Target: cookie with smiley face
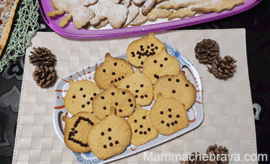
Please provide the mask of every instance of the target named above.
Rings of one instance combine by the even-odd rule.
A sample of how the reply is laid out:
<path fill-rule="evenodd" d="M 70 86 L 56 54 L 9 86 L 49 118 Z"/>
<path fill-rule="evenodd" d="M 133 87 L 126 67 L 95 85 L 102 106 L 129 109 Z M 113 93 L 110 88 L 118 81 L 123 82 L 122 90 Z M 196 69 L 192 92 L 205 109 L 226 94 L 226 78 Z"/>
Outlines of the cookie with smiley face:
<path fill-rule="evenodd" d="M 186 79 L 184 71 L 178 71 L 180 72 L 176 75 L 167 76 L 169 75 L 167 75 L 160 78 L 157 81 L 154 88 L 154 97 L 156 101 L 158 93 L 163 93 L 161 94 L 165 97 L 170 97 L 174 98 L 178 100 L 182 103 L 186 110 L 190 108 L 193 104 L 195 102 L 196 96 L 196 90 L 194 86 L 190 81 Z"/>
<path fill-rule="evenodd" d="M 168 54 L 167 55 L 166 48 L 162 48 L 162 50 L 158 54 L 149 57 L 145 60 L 144 65 L 142 70 L 144 75 L 146 75 L 150 80 L 152 84 L 155 84 L 158 79 L 162 76 L 167 75 L 175 75 L 179 72 L 180 68 L 180 66 L 176 58 Z"/>
<path fill-rule="evenodd" d="M 159 134 L 158 132 L 153 126 L 150 119 L 150 111 L 141 108 L 141 106 L 137 105 L 137 110 L 129 117 L 127 121 L 128 121 L 131 127 L 132 132 L 132 136 L 131 143 L 137 146 L 141 145 L 148 142 L 153 139 L 157 138 L 158 134 Z"/>
<path fill-rule="evenodd" d="M 180 130 L 185 128 L 189 125 L 187 112 L 186 111 L 183 105 L 177 100 L 173 98 L 164 98 L 160 93 L 157 95 L 157 99 L 153 106 L 152 105 L 150 116 L 151 122 L 155 129 L 160 133 L 164 135 L 170 135 Z"/>
<path fill-rule="evenodd" d="M 134 111 L 135 107 L 136 101 L 133 95 L 129 90 L 125 89 L 120 89 L 116 88 L 112 83 L 109 88 L 109 89 L 106 90 L 97 95 L 93 100 L 93 111 L 95 114 L 99 119 L 103 119 L 104 118 L 110 114 L 110 107 L 113 106 L 116 108 L 116 115 L 122 117 L 130 116 Z"/>
<path fill-rule="evenodd" d="M 118 88 L 125 89 L 129 90 L 134 96 L 136 100 L 136 103 L 143 106 L 148 105 L 152 102 L 153 96 L 153 87 L 149 79 L 143 74 L 141 74 L 139 69 L 137 69 L 136 72 L 123 80 L 122 80 L 118 86 Z"/>
<path fill-rule="evenodd" d="M 91 128 L 100 121 L 96 116 L 89 112 L 80 112 L 76 114 L 69 118 L 65 116 L 63 116 L 63 121 L 65 122 L 64 137 L 64 141 L 67 147 L 71 150 L 78 153 L 83 153 L 88 152 L 91 150 L 88 143 L 88 133 Z"/>
<path fill-rule="evenodd" d="M 101 92 L 100 90 L 95 83 L 91 82 L 92 81 L 84 80 L 75 82 L 72 80 L 70 80 L 69 83 L 70 86 L 65 97 L 64 98 L 64 103 L 67 110 L 73 115 L 79 112 L 85 111 L 86 112 L 92 112 L 92 101 L 95 96 Z"/>
<path fill-rule="evenodd" d="M 115 109 L 113 106 L 111 109 L 111 114 L 107 117 L 102 120 L 97 124 L 93 126 L 88 135 L 88 143 L 93 154 L 97 156 L 99 158 L 103 160 L 116 155 L 122 153 L 130 143 L 131 139 L 131 135 L 132 135 L 130 126 L 126 119 L 115 115 L 114 111 Z"/>
<path fill-rule="evenodd" d="M 127 59 L 133 66 L 138 67 L 143 67 L 144 63 L 144 62 L 148 57 L 156 54 L 160 52 L 162 48 L 166 47 L 164 46 L 166 45 L 156 38 L 155 39 L 154 33 L 150 33 L 147 37 L 144 37 L 140 39 L 134 41 L 128 46 L 127 53 L 126 52 Z"/>
<path fill-rule="evenodd" d="M 122 80 L 130 75 L 134 73 L 132 66 L 124 59 L 120 58 L 112 57 L 108 52 L 105 56 L 105 61 L 96 69 L 94 77 L 96 83 L 98 87 L 104 90 L 108 89 L 111 83 L 115 84 L 117 86 L 121 80 Z"/>

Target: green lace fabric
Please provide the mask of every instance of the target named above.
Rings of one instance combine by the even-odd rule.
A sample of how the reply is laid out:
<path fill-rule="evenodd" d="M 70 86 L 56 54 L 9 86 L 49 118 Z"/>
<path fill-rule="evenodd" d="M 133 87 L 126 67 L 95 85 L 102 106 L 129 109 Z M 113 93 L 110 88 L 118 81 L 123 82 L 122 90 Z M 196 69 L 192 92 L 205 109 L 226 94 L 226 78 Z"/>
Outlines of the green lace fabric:
<path fill-rule="evenodd" d="M 8 44 L 7 45 L 6 50 L 0 62 L 0 72 L 2 72 L 3 68 L 7 65 L 8 65 L 11 60 L 15 61 L 17 58 L 25 55 L 25 51 L 27 47 L 31 44 L 31 39 L 36 33 L 39 27 L 38 20 L 39 15 L 38 10 L 38 4 L 37 0 L 22 0 L 17 14 L 18 16 L 15 22 L 13 31 L 10 35 L 10 39 Z"/>

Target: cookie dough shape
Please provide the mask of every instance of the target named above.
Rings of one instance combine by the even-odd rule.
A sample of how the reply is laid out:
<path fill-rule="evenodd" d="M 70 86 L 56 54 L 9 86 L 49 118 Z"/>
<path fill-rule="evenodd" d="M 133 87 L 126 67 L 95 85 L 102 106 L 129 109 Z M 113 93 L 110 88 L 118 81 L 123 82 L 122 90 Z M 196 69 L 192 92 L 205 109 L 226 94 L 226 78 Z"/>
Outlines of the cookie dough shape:
<path fill-rule="evenodd" d="M 181 18 L 192 17 L 196 14 L 196 12 L 191 10 L 191 7 L 186 7 L 188 8 L 183 8 L 178 10 L 170 15 L 169 14 L 168 20 L 172 20 L 177 18 Z"/>
<path fill-rule="evenodd" d="M 131 127 L 132 131 L 132 136 L 131 143 L 137 146 L 141 145 L 148 142 L 153 139 L 157 138 L 158 134 L 159 134 L 158 132 L 153 126 L 150 119 L 150 111 L 144 109 L 137 105 L 137 110 L 129 117 L 127 121 L 128 121 Z"/>
<path fill-rule="evenodd" d="M 65 122 L 64 137 L 64 141 L 67 147 L 71 150 L 78 153 L 83 153 L 88 152 L 91 150 L 88 143 L 88 134 L 90 129 L 96 124 L 100 121 L 96 116 L 89 112 L 80 112 L 76 114 L 69 118 L 65 116 L 63 116 L 63 121 Z"/>
<path fill-rule="evenodd" d="M 110 114 L 110 107 L 113 106 L 116 108 L 116 115 L 122 117 L 130 116 L 134 111 L 135 107 L 136 101 L 133 95 L 129 90 L 125 89 L 120 89 L 116 88 L 113 84 L 111 84 L 108 90 L 106 90 L 97 95 L 93 100 L 93 111 L 95 114 L 99 119 L 103 119 L 104 118 Z"/>
<path fill-rule="evenodd" d="M 113 57 L 108 53 L 105 56 L 105 60 L 96 70 L 94 76 L 95 81 L 98 87 L 104 90 L 108 89 L 111 83 L 116 84 L 114 85 L 118 86 L 119 82 L 123 80 L 125 78 L 133 74 L 135 72 L 134 71 L 132 67 L 125 59 Z"/>
<path fill-rule="evenodd" d="M 127 55 L 126 53 L 127 59 L 133 66 L 138 67 L 143 67 L 144 63 L 144 62 L 148 57 L 156 54 L 160 52 L 162 48 L 164 48 L 166 47 L 164 43 L 163 43 L 154 36 L 154 33 L 150 33 L 147 37 L 143 37 L 134 41 L 128 46 L 127 51 Z"/>
<path fill-rule="evenodd" d="M 155 21 L 159 18 L 166 18 L 171 15 L 174 11 L 172 10 L 165 10 L 157 8 L 152 9 L 148 14 L 147 17 L 149 21 Z"/>
<path fill-rule="evenodd" d="M 92 112 L 92 101 L 95 96 L 101 92 L 99 88 L 96 85 L 96 84 L 90 81 L 86 80 L 79 81 L 75 82 L 72 80 L 70 80 L 69 83 L 70 86 L 65 97 L 64 98 L 64 103 L 67 110 L 73 115 L 79 112 L 85 111 L 86 112 Z"/>
<path fill-rule="evenodd" d="M 118 86 L 118 88 L 125 89 L 129 90 L 134 96 L 136 100 L 136 103 L 143 106 L 148 105 L 152 102 L 153 96 L 153 87 L 150 81 L 145 75 L 141 74 L 139 69 L 137 69 L 136 72 L 123 80 L 122 80 Z"/>
<path fill-rule="evenodd" d="M 157 100 L 152 107 L 151 110 L 150 116 L 151 122 L 155 129 L 160 133 L 164 135 L 170 135 L 180 130 L 185 128 L 189 125 L 187 112 L 186 111 L 183 105 L 177 100 L 173 98 L 165 98 L 161 96 L 163 95 L 159 93 L 157 97 Z"/>
<path fill-rule="evenodd" d="M 114 108 L 112 106 L 112 111 L 110 115 L 104 119 L 102 120 L 97 124 L 93 126 L 88 135 L 88 143 L 93 154 L 97 156 L 99 158 L 103 160 L 116 155 L 122 153 L 130 143 L 131 139 L 131 135 L 132 135 L 130 126 L 126 119 L 115 115 L 113 111 Z"/>
<path fill-rule="evenodd" d="M 164 76 L 157 80 L 157 81 L 154 88 L 154 99 L 157 100 L 157 97 L 158 93 L 163 93 L 161 94 L 165 97 L 171 98 L 174 98 L 181 102 L 186 110 L 187 110 L 194 104 L 196 97 L 196 90 L 194 86 L 190 81 L 186 79 L 184 71 L 179 71 L 178 75 Z"/>
<path fill-rule="evenodd" d="M 198 0 L 171 0 L 169 1 L 163 2 L 158 5 L 158 8 L 169 10 L 170 9 L 178 10 L 178 9 L 187 7 L 191 5 L 194 5 L 198 3 Z"/>
<path fill-rule="evenodd" d="M 162 76 L 167 75 L 175 75 L 179 72 L 180 68 L 180 66 L 177 59 L 174 57 L 168 54 L 167 55 L 166 48 L 162 48 L 162 50 L 157 54 L 153 56 L 148 57 L 145 61 L 145 63 L 142 70 L 144 75 L 146 75 L 150 80 L 152 84 L 155 84 L 158 79 Z"/>

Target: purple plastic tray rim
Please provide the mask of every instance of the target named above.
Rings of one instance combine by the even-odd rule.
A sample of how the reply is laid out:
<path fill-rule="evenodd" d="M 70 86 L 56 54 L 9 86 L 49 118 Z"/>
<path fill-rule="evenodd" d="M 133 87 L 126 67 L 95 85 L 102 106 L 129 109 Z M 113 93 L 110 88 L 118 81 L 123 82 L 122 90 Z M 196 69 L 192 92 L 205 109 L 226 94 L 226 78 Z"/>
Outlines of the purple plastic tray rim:
<path fill-rule="evenodd" d="M 51 4 L 51 0 L 38 0 L 39 4 L 39 8 L 41 12 L 43 18 L 50 28 L 59 34 L 66 37 L 71 38 L 83 39 L 98 38 L 114 37 L 128 35 L 133 35 L 137 34 L 153 32 L 158 31 L 162 31 L 172 29 L 189 26 L 193 25 L 207 22 L 227 17 L 243 12 L 257 5 L 261 0 L 243 0 L 246 2 L 239 6 L 234 7 L 232 10 L 228 10 L 217 13 L 210 13 L 184 19 L 165 22 L 163 23 L 158 23 L 150 25 L 146 25 L 116 29 L 103 29 L 97 30 L 79 29 L 81 30 L 76 29 L 74 25 L 72 24 L 67 25 L 65 28 L 62 28 L 58 25 L 60 21 L 65 16 L 59 16 L 55 18 L 51 18 L 46 15 L 47 12 L 54 10 Z"/>

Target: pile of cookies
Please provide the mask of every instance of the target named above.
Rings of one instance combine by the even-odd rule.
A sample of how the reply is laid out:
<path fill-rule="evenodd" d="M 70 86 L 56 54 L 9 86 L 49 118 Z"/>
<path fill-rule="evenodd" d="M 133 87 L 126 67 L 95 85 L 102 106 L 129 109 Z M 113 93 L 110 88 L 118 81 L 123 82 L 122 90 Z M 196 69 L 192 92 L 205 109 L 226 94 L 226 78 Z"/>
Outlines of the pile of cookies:
<path fill-rule="evenodd" d="M 159 133 L 163 135 L 170 135 L 180 130 L 189 126 L 188 116 L 186 111 L 193 105 L 196 97 L 196 91 L 194 85 L 186 79 L 184 71 L 180 71 L 180 67 L 177 59 L 166 52 L 166 46 L 151 33 L 146 37 L 133 41 L 128 47 L 126 55 L 128 61 L 122 58 L 112 57 L 108 52 L 105 56 L 105 60 L 96 70 L 94 75 L 95 83 L 87 80 L 84 80 L 75 82 L 71 80 L 69 82 L 70 86 L 64 99 L 65 107 L 73 116 L 69 118 L 64 115 L 65 129 L 64 140 L 67 147 L 73 151 L 78 153 L 91 152 L 101 159 L 106 159 L 115 155 L 122 153 L 130 143 L 137 146 L 144 144 L 158 137 Z M 142 108 L 142 106 L 150 105 L 155 100 L 150 111 Z M 133 67 L 137 68 L 135 73 Z"/>
<path fill-rule="evenodd" d="M 46 13 L 50 17 L 54 17 L 58 15 L 62 15 L 65 13 L 67 14 L 60 23 L 60 27 L 65 27 L 72 19 L 76 28 L 80 29 L 88 24 L 98 29 L 105 26 L 109 24 L 114 28 L 118 28 L 132 26 L 138 26 L 144 24 L 149 21 L 154 22 L 158 19 L 163 19 L 167 17 L 168 21 L 178 18 L 192 17 L 197 14 L 202 14 L 212 12 L 220 12 L 224 10 L 230 10 L 234 8 L 234 6 L 243 4 L 245 0 L 52 0 L 52 5 L 57 10 Z"/>

